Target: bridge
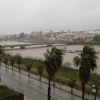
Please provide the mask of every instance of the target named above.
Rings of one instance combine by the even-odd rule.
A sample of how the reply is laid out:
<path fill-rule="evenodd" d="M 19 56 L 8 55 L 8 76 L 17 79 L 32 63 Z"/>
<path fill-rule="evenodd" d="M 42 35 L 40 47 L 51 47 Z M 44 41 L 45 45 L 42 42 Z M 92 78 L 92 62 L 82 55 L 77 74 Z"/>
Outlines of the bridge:
<path fill-rule="evenodd" d="M 6 41 L 4 42 L 11 41 L 19 41 L 21 39 L 15 38 L 0 38 L 0 42 Z"/>
<path fill-rule="evenodd" d="M 32 44 L 20 44 L 8 45 L 2 45 L 2 48 L 11 47 L 9 48 L 20 47 L 20 49 L 25 49 L 27 45 L 28 46 L 39 45 L 46 45 L 48 47 L 52 47 L 53 45 L 54 44 L 54 46 L 58 46 L 58 43 L 34 43 Z M 61 47 L 61 45 L 66 45 L 66 43 L 59 43 Z"/>
<path fill-rule="evenodd" d="M 30 38 L 0 38 L 0 42 L 6 41 L 4 42 L 11 41 L 19 41 L 23 42 L 29 40 L 27 41 L 32 41 L 36 39 Z"/>

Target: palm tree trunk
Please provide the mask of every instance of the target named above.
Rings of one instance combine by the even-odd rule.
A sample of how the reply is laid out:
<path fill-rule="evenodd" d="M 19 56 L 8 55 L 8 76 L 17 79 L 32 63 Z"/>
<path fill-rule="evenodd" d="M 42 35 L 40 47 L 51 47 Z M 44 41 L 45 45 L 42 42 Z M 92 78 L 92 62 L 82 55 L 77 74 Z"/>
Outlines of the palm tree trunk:
<path fill-rule="evenodd" d="M 28 77 L 30 77 L 30 72 L 28 70 Z"/>
<path fill-rule="evenodd" d="M 71 94 L 73 94 L 73 88 L 71 86 Z"/>
<path fill-rule="evenodd" d="M 85 88 L 85 84 L 83 82 L 82 84 L 82 100 L 84 100 Z"/>
<path fill-rule="evenodd" d="M 19 65 L 19 74 L 20 72 L 20 63 Z"/>
<path fill-rule="evenodd" d="M 12 71 L 13 69 L 13 64 L 12 66 Z"/>
<path fill-rule="evenodd" d="M 50 96 L 51 98 L 50 94 L 51 90 L 50 83 L 50 77 L 49 79 L 48 90 L 48 100 L 50 100 Z"/>
<path fill-rule="evenodd" d="M 41 81 L 41 73 L 40 75 L 40 83 Z"/>
<path fill-rule="evenodd" d="M 55 86 L 55 75 L 53 78 L 53 86 Z"/>

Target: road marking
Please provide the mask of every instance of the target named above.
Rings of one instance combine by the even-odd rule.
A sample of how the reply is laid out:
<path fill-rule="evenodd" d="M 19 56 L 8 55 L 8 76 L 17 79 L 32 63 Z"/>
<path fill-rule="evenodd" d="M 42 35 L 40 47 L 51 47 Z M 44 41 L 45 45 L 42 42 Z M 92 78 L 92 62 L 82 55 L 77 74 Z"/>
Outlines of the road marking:
<path fill-rule="evenodd" d="M 38 90 L 39 91 L 43 92 L 44 94 L 48 94 L 47 93 L 33 86 L 29 84 L 24 82 L 25 81 L 21 81 L 21 80 L 10 75 L 4 72 L 1 72 L 19 81 L 25 84 Z M 50 96 L 57 99 L 58 100 L 62 100 L 52 95 Z"/>

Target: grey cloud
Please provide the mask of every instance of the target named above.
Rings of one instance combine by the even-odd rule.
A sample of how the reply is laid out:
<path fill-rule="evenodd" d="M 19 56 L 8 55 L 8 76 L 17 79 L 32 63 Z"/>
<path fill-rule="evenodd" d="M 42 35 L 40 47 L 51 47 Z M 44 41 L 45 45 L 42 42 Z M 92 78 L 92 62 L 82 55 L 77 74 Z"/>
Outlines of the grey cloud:
<path fill-rule="evenodd" d="M 28 33 L 32 31 L 41 31 L 39 30 L 47 31 L 51 30 L 58 31 L 62 30 L 62 29 L 66 31 L 67 29 L 74 30 L 80 30 L 95 29 L 100 28 L 99 17 L 100 19 L 100 8 L 99 3 L 100 5 L 100 0 L 0 0 L 0 34 L 14 34 L 22 32 L 26 32 Z"/>

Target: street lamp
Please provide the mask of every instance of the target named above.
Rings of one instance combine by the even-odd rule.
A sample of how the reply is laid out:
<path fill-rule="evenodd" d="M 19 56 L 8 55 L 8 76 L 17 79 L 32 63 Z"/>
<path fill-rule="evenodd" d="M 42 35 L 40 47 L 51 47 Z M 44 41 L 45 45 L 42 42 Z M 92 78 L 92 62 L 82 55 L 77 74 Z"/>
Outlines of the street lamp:
<path fill-rule="evenodd" d="M 60 91 L 61 89 L 61 69 L 60 71 Z"/>
<path fill-rule="evenodd" d="M 0 75 L 0 82 L 1 80 L 1 73 Z"/>
<path fill-rule="evenodd" d="M 97 93 L 96 86 L 94 85 L 92 85 L 92 91 L 94 94 L 94 100 L 96 100 L 96 91 Z"/>

